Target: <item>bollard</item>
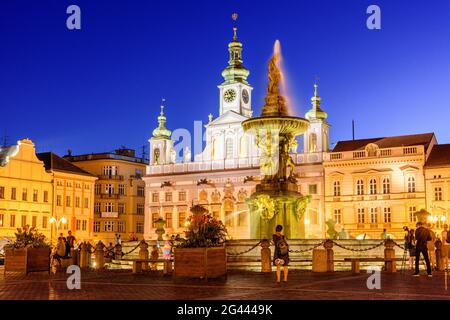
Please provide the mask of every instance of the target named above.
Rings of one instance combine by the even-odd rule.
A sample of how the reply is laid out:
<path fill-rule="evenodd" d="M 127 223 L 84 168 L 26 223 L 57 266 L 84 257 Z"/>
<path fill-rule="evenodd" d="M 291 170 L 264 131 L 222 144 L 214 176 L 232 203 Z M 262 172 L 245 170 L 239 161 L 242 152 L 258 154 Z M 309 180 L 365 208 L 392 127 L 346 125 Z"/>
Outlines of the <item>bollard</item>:
<path fill-rule="evenodd" d="M 324 243 L 323 245 L 326 250 L 327 266 L 327 272 L 334 272 L 334 253 L 332 247 L 333 249 L 333 241 L 329 239 L 327 239 Z"/>
<path fill-rule="evenodd" d="M 114 249 L 114 259 L 117 260 L 121 260 L 122 256 L 122 246 L 119 244 L 117 244 Z"/>
<path fill-rule="evenodd" d="M 79 254 L 80 255 L 79 262 L 80 268 L 84 268 L 88 267 L 87 254 L 87 248 L 86 242 L 83 242 L 80 247 Z"/>
<path fill-rule="evenodd" d="M 92 246 L 89 241 L 88 243 L 87 241 L 86 246 L 86 251 L 87 263 L 87 267 L 91 267 L 92 250 Z"/>
<path fill-rule="evenodd" d="M 148 244 L 144 241 L 146 240 L 142 240 L 139 245 L 140 249 L 139 254 L 139 258 L 143 260 L 148 260 L 149 258 Z M 142 270 L 147 270 L 148 268 L 148 262 L 146 261 L 142 263 Z"/>
<path fill-rule="evenodd" d="M 72 261 L 71 264 L 74 265 L 78 265 L 78 263 L 77 250 L 76 250 L 72 247 L 70 250 L 70 256 Z"/>
<path fill-rule="evenodd" d="M 267 239 L 263 239 L 260 244 L 261 248 L 261 272 L 266 273 L 271 272 L 272 270 L 271 256 L 270 243 Z"/>
<path fill-rule="evenodd" d="M 164 265 L 163 272 L 164 275 L 169 275 L 171 274 L 173 270 L 172 265 L 172 261 L 168 259 L 169 260 L 164 261 Z"/>
<path fill-rule="evenodd" d="M 327 272 L 327 250 L 321 249 L 313 249 L 312 258 L 312 272 Z"/>
<path fill-rule="evenodd" d="M 395 245 L 394 241 L 390 239 L 386 239 L 384 243 L 385 248 L 384 252 L 385 264 L 385 271 L 389 273 L 393 273 L 396 272 L 396 268 L 395 251 L 394 247 Z"/>
<path fill-rule="evenodd" d="M 444 269 L 444 259 L 442 253 L 443 245 L 442 241 L 438 238 L 434 243 L 436 248 L 435 252 L 436 260 L 436 270 L 441 271 L 445 270 Z"/>
<path fill-rule="evenodd" d="M 96 244 L 95 249 L 95 253 L 96 265 L 95 269 L 103 269 L 104 267 L 104 249 L 105 245 L 103 244 L 101 240 Z"/>

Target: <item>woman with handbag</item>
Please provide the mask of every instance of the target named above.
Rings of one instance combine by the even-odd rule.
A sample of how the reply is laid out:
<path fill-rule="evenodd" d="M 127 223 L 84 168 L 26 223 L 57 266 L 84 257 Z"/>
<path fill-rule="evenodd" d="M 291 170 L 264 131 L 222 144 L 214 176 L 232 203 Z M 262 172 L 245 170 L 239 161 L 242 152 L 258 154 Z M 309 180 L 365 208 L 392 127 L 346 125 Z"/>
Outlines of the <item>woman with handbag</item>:
<path fill-rule="evenodd" d="M 287 243 L 286 238 L 281 232 L 283 227 L 281 225 L 277 225 L 275 234 L 273 234 L 273 242 L 275 245 L 273 264 L 277 267 L 276 273 L 277 277 L 277 283 L 280 283 L 281 279 L 281 266 L 283 266 L 283 270 L 284 278 L 283 282 L 287 282 L 288 275 L 289 253 L 289 247 Z"/>

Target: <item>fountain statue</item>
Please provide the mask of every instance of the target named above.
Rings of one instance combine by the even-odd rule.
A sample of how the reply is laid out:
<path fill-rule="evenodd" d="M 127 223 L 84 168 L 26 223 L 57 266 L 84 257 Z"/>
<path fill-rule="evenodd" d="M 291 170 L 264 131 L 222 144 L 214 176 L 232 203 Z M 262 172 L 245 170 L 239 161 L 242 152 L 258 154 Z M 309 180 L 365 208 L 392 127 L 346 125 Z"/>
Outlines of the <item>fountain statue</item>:
<path fill-rule="evenodd" d="M 261 149 L 260 170 L 263 177 L 260 184 L 256 185 L 256 191 L 247 200 L 250 212 L 250 236 L 254 239 L 270 239 L 275 230 L 276 225 L 281 224 L 287 238 L 305 238 L 304 215 L 309 199 L 298 192 L 297 178 L 294 172 L 295 163 L 288 152 L 297 146 L 296 137 L 304 133 L 309 125 L 309 121 L 302 118 L 290 116 L 288 110 L 285 97 L 281 93 L 280 86 L 283 80 L 283 76 L 280 67 L 280 46 L 277 39 L 274 49 L 274 53 L 269 62 L 268 71 L 269 82 L 265 99 L 265 104 L 262 110 L 262 114 L 258 117 L 247 120 L 242 123 L 244 130 L 255 137 L 257 146 Z"/>

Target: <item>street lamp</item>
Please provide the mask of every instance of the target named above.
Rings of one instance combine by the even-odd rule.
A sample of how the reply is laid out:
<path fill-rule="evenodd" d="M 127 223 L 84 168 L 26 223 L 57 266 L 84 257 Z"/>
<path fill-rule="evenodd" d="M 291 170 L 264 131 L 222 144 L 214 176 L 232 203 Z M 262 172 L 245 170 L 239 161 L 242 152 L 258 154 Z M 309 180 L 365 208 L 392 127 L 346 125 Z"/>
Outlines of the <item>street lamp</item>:
<path fill-rule="evenodd" d="M 64 217 L 63 217 L 60 219 L 56 219 L 55 217 L 51 217 L 49 221 L 51 225 L 51 241 L 53 244 L 53 224 L 55 224 L 56 229 L 56 233 L 58 233 L 58 229 L 61 223 L 64 225 L 67 223 L 67 219 Z"/>

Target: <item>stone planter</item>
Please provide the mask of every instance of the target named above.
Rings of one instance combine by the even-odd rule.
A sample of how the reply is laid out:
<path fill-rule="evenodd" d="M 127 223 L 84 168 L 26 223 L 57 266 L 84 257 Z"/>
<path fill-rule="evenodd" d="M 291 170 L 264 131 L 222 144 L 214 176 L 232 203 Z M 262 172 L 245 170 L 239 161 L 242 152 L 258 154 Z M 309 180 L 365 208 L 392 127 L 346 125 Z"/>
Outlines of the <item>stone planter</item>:
<path fill-rule="evenodd" d="M 5 250 L 5 265 L 4 272 L 18 272 L 22 273 L 27 274 L 31 272 L 41 272 L 43 271 L 50 272 L 50 248 L 21 248 L 19 249 L 9 248 Z"/>
<path fill-rule="evenodd" d="M 202 279 L 226 277 L 227 270 L 226 259 L 226 251 L 225 247 L 214 247 L 210 248 L 174 248 L 174 272 L 173 274 L 175 278 L 185 277 Z"/>

